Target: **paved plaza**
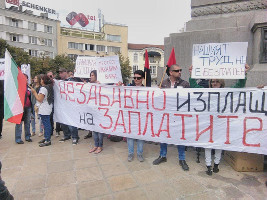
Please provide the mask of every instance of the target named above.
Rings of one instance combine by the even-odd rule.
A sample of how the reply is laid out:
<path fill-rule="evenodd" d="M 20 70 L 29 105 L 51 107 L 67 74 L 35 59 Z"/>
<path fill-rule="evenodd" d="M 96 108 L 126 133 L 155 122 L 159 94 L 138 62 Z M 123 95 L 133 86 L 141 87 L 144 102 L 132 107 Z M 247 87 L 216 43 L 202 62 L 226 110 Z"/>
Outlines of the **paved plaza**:
<path fill-rule="evenodd" d="M 89 149 L 93 147 L 93 139 L 82 139 L 88 133 L 80 130 L 79 135 L 81 139 L 78 145 L 73 146 L 70 141 L 63 143 L 58 142 L 59 138 L 52 136 L 52 146 L 40 148 L 37 143 L 41 138 L 37 136 L 32 137 L 33 142 L 20 145 L 15 143 L 14 138 L 14 125 L 6 122 L 5 121 L 3 131 L 3 137 L 0 141 L 0 157 L 3 165 L 2 174 L 2 178 L 6 183 L 9 190 L 17 200 L 27 199 L 28 200 L 68 200 L 101 199 L 105 200 L 114 199 L 119 199 L 123 200 L 130 199 L 138 200 L 147 199 L 163 200 L 180 199 L 228 199 L 267 199 L 267 189 L 264 184 L 267 179 L 267 172 L 261 172 L 254 173 L 250 172 L 242 173 L 234 171 L 222 158 L 220 166 L 220 172 L 208 177 L 205 173 L 204 152 L 201 153 L 201 163 L 196 163 L 196 154 L 194 148 L 189 148 L 186 154 L 186 160 L 190 168 L 190 172 L 184 172 L 178 164 L 177 149 L 171 144 L 168 149 L 167 162 L 156 166 L 152 164 L 153 160 L 159 156 L 159 145 L 145 143 L 144 150 L 145 162 L 141 163 L 137 160 L 136 154 L 133 162 L 127 162 L 127 144 L 123 142 L 114 143 L 104 138 L 104 150 L 99 154 L 88 154 Z"/>

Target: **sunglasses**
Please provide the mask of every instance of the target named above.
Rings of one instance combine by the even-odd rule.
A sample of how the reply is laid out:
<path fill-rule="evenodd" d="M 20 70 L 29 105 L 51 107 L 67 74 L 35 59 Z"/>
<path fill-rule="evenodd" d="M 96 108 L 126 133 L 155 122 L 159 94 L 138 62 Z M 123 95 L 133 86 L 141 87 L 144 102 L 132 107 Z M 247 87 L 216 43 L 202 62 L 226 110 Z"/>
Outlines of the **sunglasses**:
<path fill-rule="evenodd" d="M 219 81 L 217 80 L 215 81 L 211 81 L 211 83 L 219 83 Z"/>
<path fill-rule="evenodd" d="M 173 70 L 171 71 L 178 72 L 182 72 L 182 69 L 177 69 L 179 70 Z"/>
<path fill-rule="evenodd" d="M 133 79 L 137 80 L 141 80 L 143 78 L 141 77 L 133 77 Z"/>

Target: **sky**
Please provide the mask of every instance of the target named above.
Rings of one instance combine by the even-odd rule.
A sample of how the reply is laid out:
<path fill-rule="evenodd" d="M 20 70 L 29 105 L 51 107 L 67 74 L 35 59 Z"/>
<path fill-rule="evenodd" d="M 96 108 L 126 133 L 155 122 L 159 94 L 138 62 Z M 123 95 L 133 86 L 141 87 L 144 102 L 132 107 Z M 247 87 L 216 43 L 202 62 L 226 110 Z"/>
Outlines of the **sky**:
<path fill-rule="evenodd" d="M 180 32 L 178 31 L 183 28 L 185 23 L 190 20 L 190 8 L 191 0 L 97 0 L 93 1 L 89 0 L 74 0 L 76 1 L 68 0 L 27 0 L 27 2 L 35 3 L 41 6 L 46 6 L 54 9 L 59 13 L 68 13 L 72 11 L 79 13 L 81 12 L 85 14 L 98 16 L 98 9 L 101 9 L 101 11 L 104 16 L 106 22 L 123 24 L 128 26 L 128 43 L 145 44 L 155 44 L 164 45 L 164 37 L 168 37 L 170 33 Z"/>

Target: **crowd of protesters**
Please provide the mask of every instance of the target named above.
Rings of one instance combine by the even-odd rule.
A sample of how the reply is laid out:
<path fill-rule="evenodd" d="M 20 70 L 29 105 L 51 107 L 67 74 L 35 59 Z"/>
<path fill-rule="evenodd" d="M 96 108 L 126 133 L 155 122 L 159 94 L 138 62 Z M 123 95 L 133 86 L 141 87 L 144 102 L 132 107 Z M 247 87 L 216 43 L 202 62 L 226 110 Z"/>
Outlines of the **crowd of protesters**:
<path fill-rule="evenodd" d="M 54 108 L 53 79 L 55 78 L 53 72 L 49 71 L 47 74 L 35 75 L 32 85 L 27 85 L 27 89 L 25 94 L 24 111 L 21 124 L 17 124 L 15 128 L 15 142 L 18 144 L 24 144 L 23 140 L 21 139 L 22 131 L 22 124 L 24 124 L 25 141 L 32 142 L 31 137 L 37 135 L 35 125 L 38 118 L 39 125 L 39 132 L 38 136 L 43 137 L 39 142 L 39 146 L 43 147 L 51 145 L 51 135 L 53 135 L 54 128 L 53 115 Z M 176 88 L 179 86 L 186 88 L 200 88 L 204 87 L 215 88 L 224 88 L 225 86 L 224 80 L 220 79 L 202 80 L 199 83 L 194 79 L 190 77 L 188 81 L 181 79 L 182 71 L 181 66 L 173 65 L 169 68 L 168 75 L 169 77 L 162 82 L 161 88 Z M 58 142 L 64 142 L 71 139 L 73 145 L 77 145 L 79 141 L 78 128 L 73 126 L 61 123 L 56 123 L 56 137 L 60 136 L 60 131 L 63 131 L 63 136 Z M 75 78 L 72 71 L 68 71 L 61 67 L 58 72 L 59 79 L 66 81 L 80 81 L 86 83 L 100 83 L 97 79 L 97 71 L 95 70 L 90 73 L 90 78 L 86 79 Z M 212 168 L 211 149 L 205 148 L 205 158 L 207 169 L 206 173 L 211 176 L 213 172 L 218 174 L 222 150 L 216 149 L 215 152 L 214 166 Z M 127 138 L 128 152 L 128 161 L 131 162 L 134 158 L 134 140 L 137 144 L 137 158 L 140 162 L 144 161 L 143 151 L 144 141 L 130 138 Z M 91 138 L 93 134 L 94 143 L 94 147 L 88 151 L 91 153 L 100 154 L 103 150 L 103 133 L 89 131 L 89 132 L 83 139 Z M 186 161 L 186 147 L 182 145 L 177 145 L 177 147 L 179 158 L 179 164 L 184 171 L 188 171 L 189 167 Z M 144 72 L 141 69 L 134 72 L 133 82 L 128 86 L 139 87 L 144 87 L 143 83 L 145 76 Z M 159 157 L 153 161 L 153 165 L 158 165 L 164 162 L 167 162 L 167 144 L 161 142 L 160 147 Z M 247 78 L 238 80 L 234 88 L 240 88 L 245 87 L 246 81 Z M 2 137 L 3 108 L 1 109 L 0 118 L 0 137 Z M 1 107 L 3 107 L 3 83 L 1 80 L 0 84 L 1 96 Z M 249 69 L 249 65 L 245 65 L 246 74 Z M 188 68 L 191 75 L 192 66 Z M 263 88 L 265 85 L 259 85 L 258 88 Z M 30 123 L 32 126 L 32 134 L 30 131 Z M 122 86 L 122 82 L 116 85 Z M 28 79 L 27 75 L 24 76 Z"/>

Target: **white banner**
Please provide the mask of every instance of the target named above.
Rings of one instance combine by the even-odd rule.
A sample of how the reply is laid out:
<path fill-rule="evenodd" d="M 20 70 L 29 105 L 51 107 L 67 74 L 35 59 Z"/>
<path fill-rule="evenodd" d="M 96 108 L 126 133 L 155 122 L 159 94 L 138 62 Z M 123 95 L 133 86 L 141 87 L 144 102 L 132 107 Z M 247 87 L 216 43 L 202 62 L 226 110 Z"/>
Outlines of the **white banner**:
<path fill-rule="evenodd" d="M 193 69 L 192 72 L 192 78 L 201 79 L 245 79 L 245 68 L 247 52 L 248 42 L 233 42 L 231 43 L 218 43 L 196 44 L 193 45 L 192 56 Z"/>
<path fill-rule="evenodd" d="M 0 60 L 0 80 L 4 80 L 5 68 L 5 59 L 3 58 L 1 59 Z"/>
<path fill-rule="evenodd" d="M 89 130 L 115 135 L 163 143 L 236 151 L 263 154 L 267 154 L 267 107 L 265 90 L 253 88 L 245 89 L 228 88 L 216 89 L 188 88 L 166 89 L 135 87 L 129 87 L 107 86 L 107 85 L 73 82 L 55 81 L 54 88 L 55 93 L 54 120 L 58 122 Z"/>
<path fill-rule="evenodd" d="M 121 68 L 120 66 L 119 57 L 117 56 L 110 56 L 108 57 L 78 57 L 77 56 L 74 76 L 76 77 L 85 78 L 90 78 L 90 74 L 92 70 L 97 70 L 97 80 L 101 83 L 117 83 L 120 81 L 122 82 Z"/>
<path fill-rule="evenodd" d="M 28 77 L 28 84 L 31 84 L 31 73 L 30 64 L 26 65 L 28 64 L 23 64 L 22 63 L 21 68 L 22 73 L 27 75 Z"/>

